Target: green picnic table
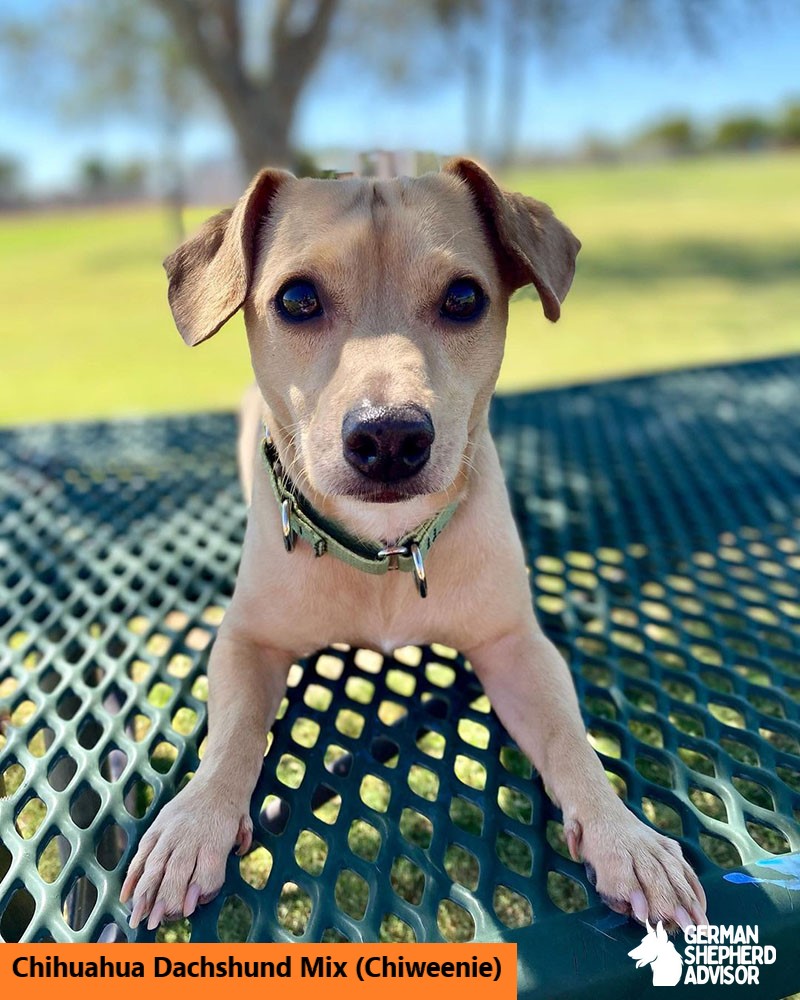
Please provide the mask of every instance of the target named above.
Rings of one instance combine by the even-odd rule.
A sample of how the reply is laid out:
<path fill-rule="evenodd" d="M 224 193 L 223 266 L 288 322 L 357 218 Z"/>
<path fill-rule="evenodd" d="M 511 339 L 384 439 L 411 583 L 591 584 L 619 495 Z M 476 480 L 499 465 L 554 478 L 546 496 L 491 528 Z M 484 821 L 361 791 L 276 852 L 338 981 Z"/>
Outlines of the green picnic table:
<path fill-rule="evenodd" d="M 295 667 L 252 803 L 256 842 L 247 858 L 231 856 L 224 890 L 188 920 L 133 932 L 117 896 L 128 860 L 153 816 L 196 769 L 204 735 L 207 653 L 232 592 L 246 517 L 236 476 L 234 415 L 211 415 L 32 426 L 0 430 L 0 769 L 7 796 L 0 801 L 0 936 L 5 941 L 509 941 L 517 943 L 520 997 L 650 996 L 652 976 L 626 956 L 643 932 L 599 902 L 582 866 L 568 858 L 557 808 L 501 726 L 464 658 L 444 647 L 402 649 L 392 657 L 343 647 L 327 649 Z M 800 416 L 800 357 L 785 358 L 499 397 L 491 410 L 494 431 L 531 569 L 531 587 L 540 618 L 572 668 L 590 737 L 614 785 L 636 813 L 677 838 L 706 886 L 711 923 L 756 924 L 778 955 L 748 995 L 778 998 L 800 989 Z"/>

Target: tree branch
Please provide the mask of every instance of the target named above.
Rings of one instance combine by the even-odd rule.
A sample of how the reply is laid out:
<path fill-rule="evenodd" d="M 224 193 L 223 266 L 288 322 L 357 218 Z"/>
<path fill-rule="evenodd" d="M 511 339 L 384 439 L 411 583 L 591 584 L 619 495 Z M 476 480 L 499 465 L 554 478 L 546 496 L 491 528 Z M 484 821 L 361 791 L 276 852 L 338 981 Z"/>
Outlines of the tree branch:
<path fill-rule="evenodd" d="M 295 96 L 306 81 L 321 57 L 329 38 L 332 21 L 340 5 L 340 0 L 317 0 L 314 13 L 303 31 L 296 33 L 289 28 L 290 0 L 279 0 L 278 7 L 272 30 L 272 82 L 285 92 Z"/>
<path fill-rule="evenodd" d="M 209 0 L 210 5 L 216 13 L 229 53 L 239 66 L 243 65 L 240 3 L 236 0 Z"/>
<path fill-rule="evenodd" d="M 222 38 L 215 40 L 203 29 L 204 13 L 200 5 L 189 0 L 150 0 L 168 19 L 185 48 L 188 59 L 217 94 L 224 106 L 228 108 L 248 99 L 252 89 L 243 69 L 238 8 L 235 0 L 214 0 L 213 7 L 222 27 Z"/>
<path fill-rule="evenodd" d="M 288 25 L 289 16 L 291 11 L 291 0 L 276 0 L 276 11 L 270 26 L 269 36 L 268 40 L 270 53 L 275 53 L 280 50 L 282 45 L 289 36 Z"/>

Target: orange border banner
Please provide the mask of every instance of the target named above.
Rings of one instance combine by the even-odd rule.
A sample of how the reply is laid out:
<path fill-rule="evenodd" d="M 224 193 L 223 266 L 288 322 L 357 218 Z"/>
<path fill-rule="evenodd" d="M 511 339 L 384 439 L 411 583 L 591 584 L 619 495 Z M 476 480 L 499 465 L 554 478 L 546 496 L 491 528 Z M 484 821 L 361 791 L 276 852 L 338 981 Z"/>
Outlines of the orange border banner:
<path fill-rule="evenodd" d="M 238 1000 L 276 995 L 299 996 L 323 996 L 327 1000 L 386 1000 L 408 996 L 409 990 L 419 984 L 428 1000 L 516 1000 L 517 965 L 515 944 L 323 944 L 292 944 L 40 944 L 0 946 L 0 994 L 13 999 L 49 987 L 62 1000 L 105 1000 L 111 994 L 115 1000 L 141 1000 L 144 986 L 149 1000 L 174 1000 L 182 985 L 191 989 L 193 998 L 218 997 L 220 987 L 233 986 Z"/>

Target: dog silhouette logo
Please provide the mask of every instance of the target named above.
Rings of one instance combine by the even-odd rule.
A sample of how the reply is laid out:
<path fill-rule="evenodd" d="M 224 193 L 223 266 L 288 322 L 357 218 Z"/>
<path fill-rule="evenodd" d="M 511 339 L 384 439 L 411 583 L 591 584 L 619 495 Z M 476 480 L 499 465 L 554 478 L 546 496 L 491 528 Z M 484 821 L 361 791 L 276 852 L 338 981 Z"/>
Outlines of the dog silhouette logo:
<path fill-rule="evenodd" d="M 652 966 L 653 980 L 653 986 L 674 986 L 681 981 L 683 960 L 674 946 L 669 940 L 660 920 L 654 930 L 648 922 L 646 924 L 647 932 L 641 943 L 627 954 L 635 960 L 637 969 L 649 964 Z"/>

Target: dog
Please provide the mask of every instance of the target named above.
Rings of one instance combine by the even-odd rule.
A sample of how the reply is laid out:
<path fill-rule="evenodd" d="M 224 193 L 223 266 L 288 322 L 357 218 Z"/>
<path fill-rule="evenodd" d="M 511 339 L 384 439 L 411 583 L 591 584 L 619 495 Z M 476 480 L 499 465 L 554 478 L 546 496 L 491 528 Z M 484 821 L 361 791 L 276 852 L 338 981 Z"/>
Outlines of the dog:
<path fill-rule="evenodd" d="M 235 592 L 209 656 L 208 746 L 195 778 L 155 818 L 129 867 L 120 898 L 132 905 L 131 927 L 189 914 L 220 891 L 230 850 L 246 853 L 253 841 L 249 804 L 262 764 L 266 734 L 275 719 L 292 663 L 335 641 L 385 652 L 410 644 L 442 643 L 464 652 L 504 726 L 535 767 L 562 814 L 571 857 L 584 861 L 606 903 L 618 912 L 671 926 L 706 923 L 704 891 L 677 844 L 641 823 L 616 796 L 588 742 L 567 665 L 540 629 L 533 611 L 525 561 L 486 417 L 503 355 L 509 296 L 524 284 L 535 286 L 546 318 L 556 322 L 573 277 L 580 242 L 546 205 L 525 195 L 503 192 L 479 164 L 456 158 L 436 173 L 410 179 L 298 179 L 274 168 L 260 171 L 235 207 L 213 217 L 165 261 L 173 319 L 186 344 L 197 346 L 242 308 L 256 383 L 243 408 L 239 446 L 240 472 L 250 511 Z"/>

